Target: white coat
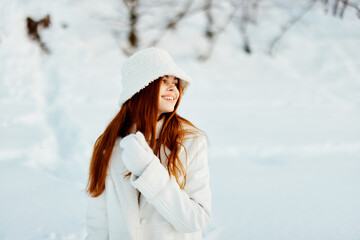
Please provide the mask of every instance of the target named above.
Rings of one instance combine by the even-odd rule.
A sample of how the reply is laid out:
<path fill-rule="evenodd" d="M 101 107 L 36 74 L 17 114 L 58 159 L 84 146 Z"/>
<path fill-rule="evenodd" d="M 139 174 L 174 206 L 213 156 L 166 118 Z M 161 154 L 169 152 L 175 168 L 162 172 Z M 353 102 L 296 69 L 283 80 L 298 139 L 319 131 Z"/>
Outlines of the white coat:
<path fill-rule="evenodd" d="M 211 195 L 209 181 L 209 173 L 207 149 L 207 137 L 203 134 L 197 134 L 185 139 L 183 144 L 187 151 L 182 149 L 179 154 L 180 159 L 187 170 L 186 184 L 184 191 L 180 188 L 174 177 L 170 178 L 167 169 L 155 157 L 139 177 L 133 174 L 128 179 L 123 176 L 127 171 L 121 159 L 121 149 L 119 145 L 120 137 L 116 141 L 110 161 L 104 192 L 99 196 L 95 198 L 90 197 L 88 203 L 86 226 L 88 234 L 86 240 L 100 240 L 104 239 L 115 240 L 162 240 L 195 240 L 202 239 L 201 229 L 207 225 L 211 218 Z M 157 138 L 162 126 L 162 121 L 159 121 L 157 127 Z M 139 208 L 139 192 L 143 197 Z M 160 159 L 165 159 L 163 150 Z M 185 156 L 187 152 L 187 161 Z"/>

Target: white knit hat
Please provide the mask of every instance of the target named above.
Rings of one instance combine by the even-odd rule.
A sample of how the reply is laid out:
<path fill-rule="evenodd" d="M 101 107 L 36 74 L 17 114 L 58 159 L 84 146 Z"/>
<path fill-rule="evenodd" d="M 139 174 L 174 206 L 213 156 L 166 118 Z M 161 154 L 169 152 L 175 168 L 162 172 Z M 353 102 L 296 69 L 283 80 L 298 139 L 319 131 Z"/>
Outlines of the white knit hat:
<path fill-rule="evenodd" d="M 125 102 L 142 89 L 144 88 L 150 83 L 160 77 L 167 75 L 172 75 L 179 78 L 181 80 L 181 84 L 183 91 L 189 86 L 192 81 L 190 77 L 179 67 L 175 63 L 169 54 L 166 50 L 153 47 L 142 49 L 143 50 L 138 51 L 131 56 L 123 63 L 121 71 L 122 83 L 122 90 L 118 104 L 121 107 L 124 102 Z"/>

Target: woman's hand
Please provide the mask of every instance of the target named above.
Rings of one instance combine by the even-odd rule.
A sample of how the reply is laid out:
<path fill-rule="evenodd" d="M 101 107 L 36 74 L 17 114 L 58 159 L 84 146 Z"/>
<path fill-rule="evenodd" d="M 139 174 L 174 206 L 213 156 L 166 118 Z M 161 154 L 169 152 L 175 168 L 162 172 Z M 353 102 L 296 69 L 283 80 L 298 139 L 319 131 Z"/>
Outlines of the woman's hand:
<path fill-rule="evenodd" d="M 152 150 L 149 146 L 145 139 L 144 135 L 139 131 L 134 134 L 130 134 L 125 137 L 120 141 L 119 145 L 123 149 L 122 156 L 123 162 L 126 168 L 131 172 L 138 176 L 140 176 L 151 161 L 155 155 L 154 155 Z"/>

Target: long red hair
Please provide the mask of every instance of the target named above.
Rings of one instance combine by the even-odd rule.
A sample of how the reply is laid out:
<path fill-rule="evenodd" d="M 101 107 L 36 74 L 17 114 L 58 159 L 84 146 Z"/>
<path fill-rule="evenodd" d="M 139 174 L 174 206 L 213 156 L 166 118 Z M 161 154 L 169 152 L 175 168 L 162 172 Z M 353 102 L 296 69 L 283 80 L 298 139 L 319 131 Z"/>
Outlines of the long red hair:
<path fill-rule="evenodd" d="M 190 132 L 184 129 L 184 125 L 190 125 L 196 129 L 192 123 L 185 119 L 179 116 L 176 112 L 181 99 L 182 93 L 181 81 L 178 81 L 179 97 L 173 112 L 164 113 L 159 117 L 164 119 L 164 123 L 157 142 L 156 139 L 156 126 L 158 118 L 159 92 L 162 76 L 152 82 L 147 86 L 133 96 L 123 104 L 119 111 L 103 132 L 95 142 L 90 164 L 88 182 L 86 190 L 92 197 L 97 197 L 105 190 L 105 181 L 113 148 L 118 137 L 125 137 L 133 131 L 141 131 L 149 142 L 149 146 L 153 149 L 154 154 L 160 158 L 160 149 L 162 146 L 164 151 L 166 146 L 170 151 L 169 155 L 166 154 L 167 162 L 167 169 L 170 176 L 174 176 L 180 187 L 183 189 L 186 183 L 186 169 L 181 162 L 179 158 L 179 153 L 181 149 L 184 138 Z M 184 177 L 182 182 L 179 181 L 181 176 Z M 131 174 L 129 173 L 124 176 L 125 178 Z"/>

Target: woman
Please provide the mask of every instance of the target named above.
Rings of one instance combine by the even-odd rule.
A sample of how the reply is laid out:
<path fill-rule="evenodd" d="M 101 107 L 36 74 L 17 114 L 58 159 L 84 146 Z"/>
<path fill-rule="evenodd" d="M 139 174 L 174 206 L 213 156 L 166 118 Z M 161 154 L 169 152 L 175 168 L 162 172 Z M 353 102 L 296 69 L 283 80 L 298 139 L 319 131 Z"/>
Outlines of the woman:
<path fill-rule="evenodd" d="M 211 218 L 211 196 L 209 182 L 209 172 L 207 154 L 207 136 L 187 120 L 177 115 L 176 111 L 183 93 L 191 82 L 191 78 L 186 75 L 173 61 L 169 54 L 165 50 L 151 47 L 137 52 L 126 60 L 122 68 L 122 82 L 123 88 L 119 102 L 120 110 L 97 140 L 94 146 L 90 167 L 87 191 L 90 195 L 87 214 L 87 239 L 108 239 L 112 240 L 133 239 L 139 240 L 146 239 L 166 240 L 175 239 L 202 239 L 201 229 L 207 225 Z"/>

